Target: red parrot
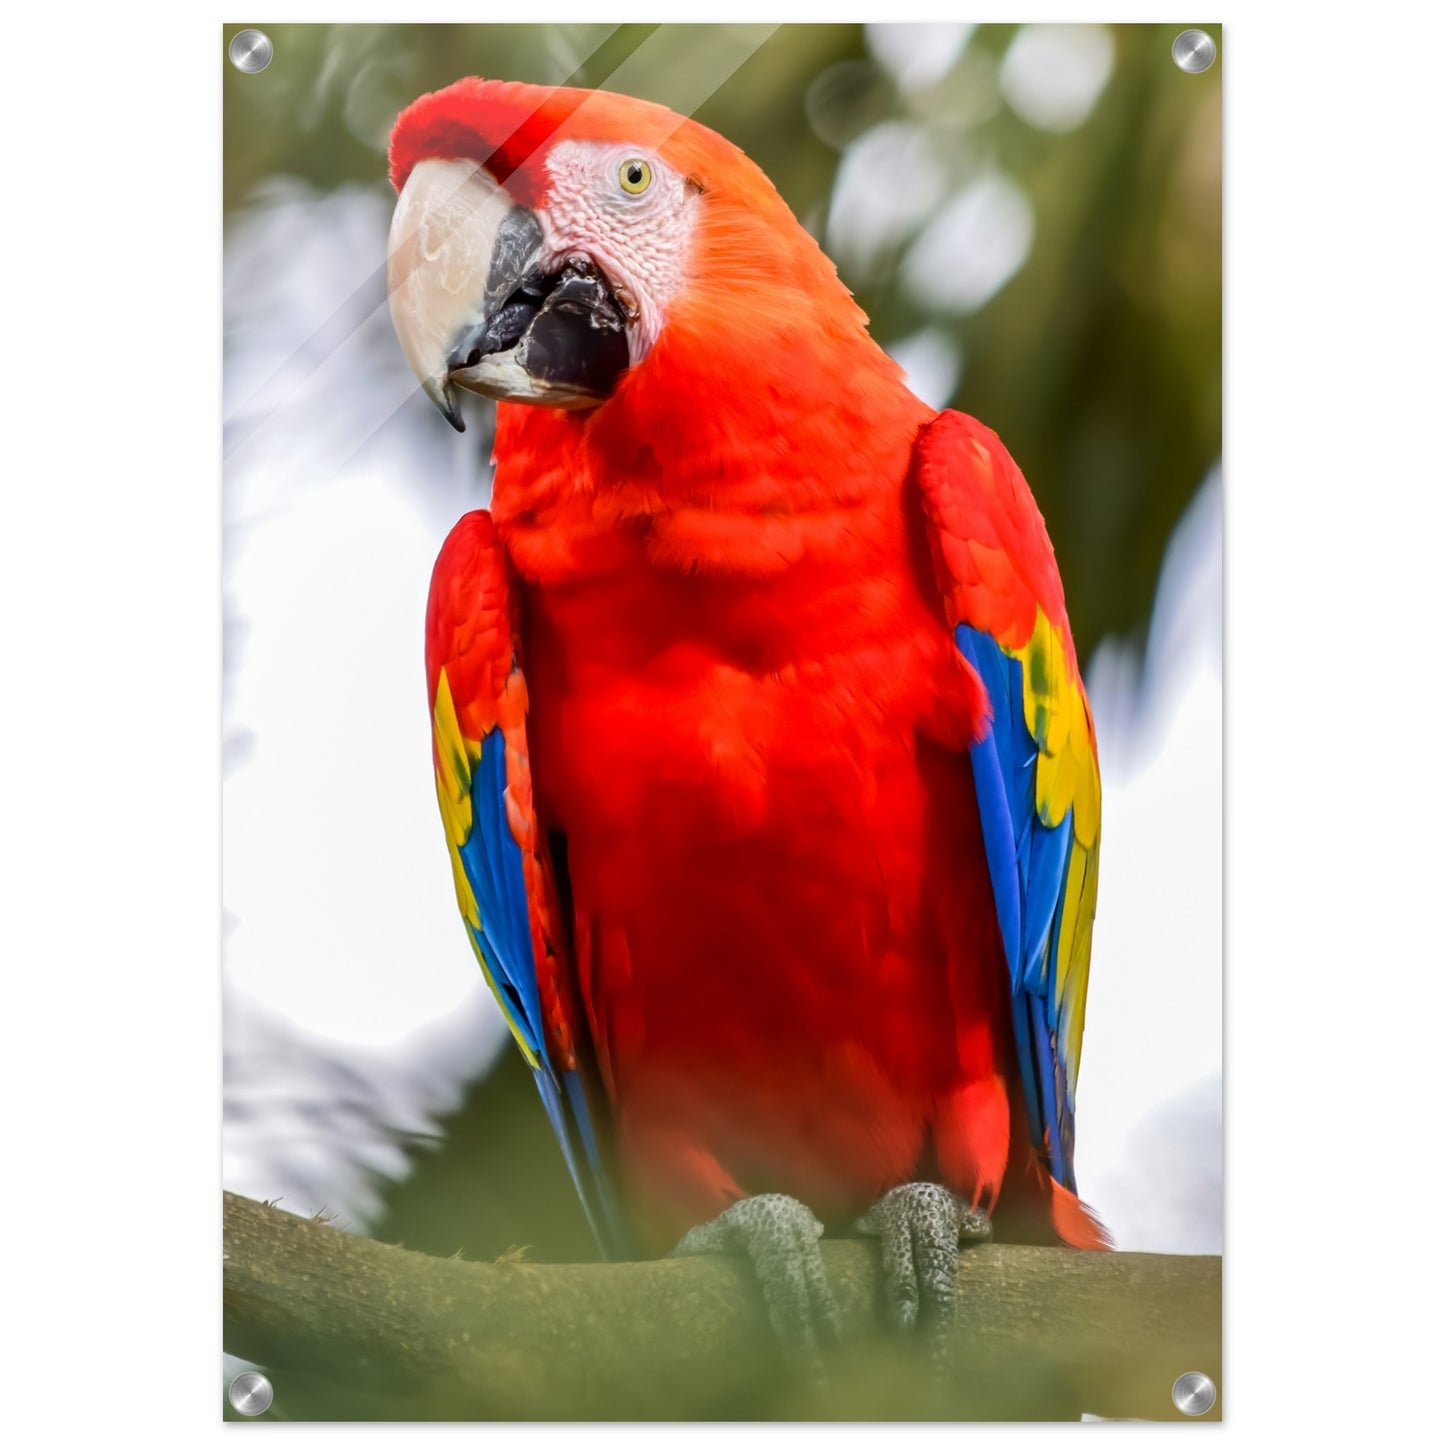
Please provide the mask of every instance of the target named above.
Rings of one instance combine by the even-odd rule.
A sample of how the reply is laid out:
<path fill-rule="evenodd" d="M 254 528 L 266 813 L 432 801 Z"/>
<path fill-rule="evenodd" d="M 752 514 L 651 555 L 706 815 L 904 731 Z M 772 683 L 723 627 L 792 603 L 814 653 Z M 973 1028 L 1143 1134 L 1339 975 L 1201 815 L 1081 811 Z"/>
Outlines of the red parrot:
<path fill-rule="evenodd" d="M 436 779 L 460 903 L 477 956 L 531 1065 L 584 1202 L 605 1246 L 737 1250 L 750 1256 L 780 1330 L 812 1339 L 835 1325 L 816 1239 L 848 1224 L 881 1236 L 890 1311 L 898 1323 L 948 1318 L 959 1237 L 1034 1238 L 1107 1248 L 1107 1235 L 1074 1192 L 1073 1117 L 1097 884 L 1100 790 L 1095 740 L 1053 552 L 1028 485 L 996 436 L 973 418 L 919 401 L 825 256 L 756 165 L 721 136 L 660 106 L 609 93 L 471 79 L 418 99 L 401 114 L 390 141 L 391 180 L 400 193 L 389 246 L 390 305 L 401 344 L 423 387 L 459 430 L 458 386 L 497 399 L 492 508 L 461 519 L 438 558 L 426 615 L 426 657 Z"/>

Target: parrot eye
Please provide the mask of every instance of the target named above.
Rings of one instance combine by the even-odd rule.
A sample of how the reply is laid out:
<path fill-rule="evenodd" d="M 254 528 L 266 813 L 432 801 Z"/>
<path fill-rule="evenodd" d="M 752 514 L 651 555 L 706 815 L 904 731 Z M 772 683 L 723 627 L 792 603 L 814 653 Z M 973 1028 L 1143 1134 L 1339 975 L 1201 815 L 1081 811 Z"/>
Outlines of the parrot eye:
<path fill-rule="evenodd" d="M 624 191 L 634 195 L 643 193 L 650 186 L 652 174 L 649 164 L 641 158 L 633 158 L 624 162 L 619 169 L 619 180 Z"/>

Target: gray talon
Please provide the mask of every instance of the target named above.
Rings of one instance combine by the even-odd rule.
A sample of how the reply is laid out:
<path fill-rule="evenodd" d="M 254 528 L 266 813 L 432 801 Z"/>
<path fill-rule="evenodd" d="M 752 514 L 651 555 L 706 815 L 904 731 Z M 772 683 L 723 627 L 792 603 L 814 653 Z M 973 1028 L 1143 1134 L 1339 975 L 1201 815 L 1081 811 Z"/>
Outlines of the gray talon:
<path fill-rule="evenodd" d="M 947 1364 L 956 1313 L 955 1274 L 960 1238 L 983 1243 L 993 1235 L 988 1214 L 972 1210 L 962 1199 L 938 1183 L 912 1183 L 895 1187 L 876 1202 L 856 1225 L 860 1232 L 880 1237 L 886 1308 L 891 1322 L 903 1332 L 914 1329 L 923 1311 L 930 1353 L 937 1367 Z"/>
<path fill-rule="evenodd" d="M 985 1243 L 993 1238 L 991 1218 L 985 1211 L 960 1208 L 960 1240 L 970 1243 Z"/>
<path fill-rule="evenodd" d="M 806 1206 L 788 1195 L 770 1194 L 743 1198 L 711 1220 L 690 1230 L 671 1252 L 673 1256 L 713 1253 L 745 1254 L 761 1285 L 772 1328 L 797 1370 L 815 1380 L 822 1381 L 821 1343 L 835 1341 L 839 1332 L 837 1308 L 825 1276 L 819 1243 L 824 1226 Z"/>

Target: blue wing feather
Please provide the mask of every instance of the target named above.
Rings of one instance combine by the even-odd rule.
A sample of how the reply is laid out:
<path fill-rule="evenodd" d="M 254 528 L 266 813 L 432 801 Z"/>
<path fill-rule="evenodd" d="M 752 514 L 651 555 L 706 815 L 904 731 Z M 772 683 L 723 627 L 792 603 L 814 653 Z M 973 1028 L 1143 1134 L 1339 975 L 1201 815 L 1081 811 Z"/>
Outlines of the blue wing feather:
<path fill-rule="evenodd" d="M 1034 802 L 1038 751 L 1024 719 L 1024 681 L 1021 661 L 1005 654 L 993 636 L 960 623 L 955 630 L 956 643 L 985 686 L 992 710 L 989 730 L 970 750 L 985 851 L 1010 979 L 1014 1031 L 1031 1139 L 1036 1148 L 1045 1151 L 1052 1176 L 1071 1190 L 1075 1187 L 1071 1150 L 1073 1110 L 1058 1059 L 1058 1005 L 1053 984 L 1058 975 L 1059 928 L 1074 833 L 1072 811 L 1055 826 L 1046 825 Z"/>
<path fill-rule="evenodd" d="M 471 930 L 503 998 L 505 1008 L 539 1061 L 534 1073 L 541 1100 L 602 1253 L 612 1255 L 628 1252 L 627 1236 L 610 1178 L 603 1163 L 582 1080 L 576 1070 L 557 1069 L 548 1054 L 535 968 L 522 853 L 507 821 L 505 739 L 497 728 L 482 738 L 480 758 L 470 783 L 473 828 L 458 852 L 476 901 L 481 928 Z"/>
<path fill-rule="evenodd" d="M 473 930 L 499 988 L 512 1006 L 507 1010 L 534 1052 L 542 1048 L 542 1022 L 534 969 L 521 853 L 506 824 L 504 812 L 505 752 L 503 735 L 495 728 L 481 740 L 481 756 L 471 781 L 473 827 L 459 853 L 477 903 L 480 928 Z"/>
<path fill-rule="evenodd" d="M 1057 1090 L 1058 1078 L 1053 1063 L 1053 1050 L 1048 1022 L 1046 1001 L 1036 993 L 1023 994 L 1023 1001 L 1029 1015 L 1033 1056 L 1040 1066 L 1038 1072 L 1041 1099 L 1046 1119 L 1059 1118 L 1060 1102 Z M 1069 1187 L 1073 1187 L 1072 1180 L 1066 1176 L 1061 1144 L 1061 1130 L 1051 1129 L 1044 1133 L 1051 1175 Z"/>
<path fill-rule="evenodd" d="M 1035 817 L 1029 828 L 1032 843 L 1027 852 L 1031 860 L 1025 890 L 1024 950 L 1025 958 L 1023 970 L 1025 986 L 1031 991 L 1043 993 L 1050 971 L 1045 968 L 1047 945 L 1057 920 L 1066 867 L 1073 840 L 1072 817 L 1067 816 L 1057 827 L 1048 827 Z"/>
<path fill-rule="evenodd" d="M 986 737 L 972 747 L 970 754 L 990 876 L 993 883 L 1001 935 L 1011 977 L 1017 982 L 1020 970 L 1022 906 L 1013 840 L 1014 830 L 1002 753 L 1007 749 L 1007 730 L 999 726 L 1000 714 L 996 708 L 993 725 Z M 989 681 L 1001 682 L 1003 674 L 996 661 L 1003 658 L 990 640 L 962 625 L 955 632 L 961 652 L 989 686 Z M 1003 707 L 1007 708 L 1007 693 L 1003 693 Z"/>

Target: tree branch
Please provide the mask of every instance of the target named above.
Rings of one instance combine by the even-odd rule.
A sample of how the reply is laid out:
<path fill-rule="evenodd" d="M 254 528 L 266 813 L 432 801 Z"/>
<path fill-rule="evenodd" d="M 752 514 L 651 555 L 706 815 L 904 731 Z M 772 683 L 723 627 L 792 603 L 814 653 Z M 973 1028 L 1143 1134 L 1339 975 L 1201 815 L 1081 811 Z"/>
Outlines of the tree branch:
<path fill-rule="evenodd" d="M 1081 1413 L 1178 1420 L 1169 1391 L 1179 1373 L 1197 1369 L 1221 1379 L 1220 1260 L 1216 1257 L 1089 1253 L 1019 1246 L 970 1247 L 959 1263 L 958 1371 L 945 1387 L 932 1382 L 907 1346 L 879 1331 L 877 1246 L 861 1240 L 823 1241 L 824 1261 L 848 1332 L 821 1396 L 788 1379 L 768 1332 L 759 1294 L 741 1261 L 703 1257 L 608 1265 L 483 1264 L 424 1255 L 350 1234 L 229 1193 L 224 1196 L 224 1323 L 226 1348 L 268 1370 L 279 1404 L 323 1384 L 330 1418 L 539 1419 L 834 1418 L 1075 1418 Z"/>

